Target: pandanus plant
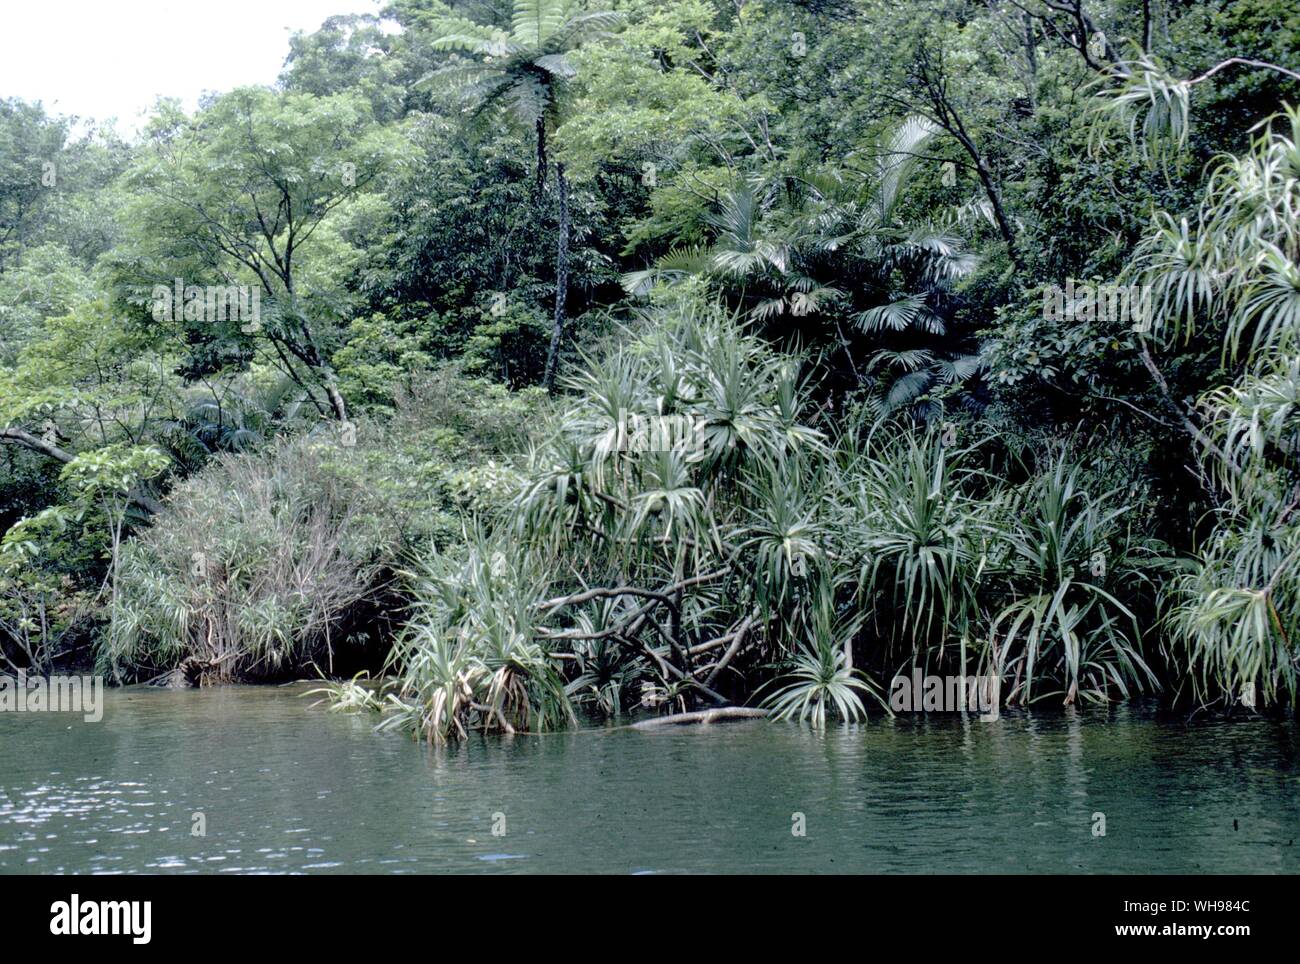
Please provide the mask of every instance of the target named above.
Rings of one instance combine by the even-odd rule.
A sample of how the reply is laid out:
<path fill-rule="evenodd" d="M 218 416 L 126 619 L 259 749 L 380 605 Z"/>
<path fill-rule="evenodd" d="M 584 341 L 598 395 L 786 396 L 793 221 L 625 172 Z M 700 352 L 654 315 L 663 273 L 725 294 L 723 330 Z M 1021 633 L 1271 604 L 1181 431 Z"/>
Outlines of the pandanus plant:
<path fill-rule="evenodd" d="M 1200 424 L 1184 419 L 1203 473 L 1221 495 L 1210 534 L 1167 591 L 1167 627 L 1193 667 L 1192 685 L 1198 700 L 1236 702 L 1256 690 L 1264 703 L 1295 702 L 1300 696 L 1300 526 L 1300 469 L 1295 446 L 1300 436 L 1300 110 L 1289 108 L 1258 129 L 1248 151 L 1240 157 L 1225 157 L 1213 173 L 1195 219 L 1179 221 L 1160 213 L 1140 246 L 1132 273 L 1156 292 L 1148 353 L 1203 326 L 1222 338 L 1224 364 L 1237 372 L 1233 382 L 1210 389 L 1195 411 Z"/>

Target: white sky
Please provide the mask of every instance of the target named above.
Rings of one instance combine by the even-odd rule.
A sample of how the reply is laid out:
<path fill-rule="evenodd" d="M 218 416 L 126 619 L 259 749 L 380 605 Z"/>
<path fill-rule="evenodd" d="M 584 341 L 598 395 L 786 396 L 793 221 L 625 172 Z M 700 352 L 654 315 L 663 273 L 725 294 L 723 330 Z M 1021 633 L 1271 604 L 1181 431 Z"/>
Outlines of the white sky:
<path fill-rule="evenodd" d="M 326 17 L 341 14 L 379 12 L 380 0 L 0 0 L 0 96 L 42 101 L 47 112 L 105 120 L 116 116 L 120 134 L 131 134 L 141 126 L 142 116 L 160 95 L 180 97 L 187 109 L 193 109 L 203 91 L 224 91 L 243 84 L 267 84 L 276 80 L 288 51 L 288 38 L 294 30 L 314 31 Z"/>

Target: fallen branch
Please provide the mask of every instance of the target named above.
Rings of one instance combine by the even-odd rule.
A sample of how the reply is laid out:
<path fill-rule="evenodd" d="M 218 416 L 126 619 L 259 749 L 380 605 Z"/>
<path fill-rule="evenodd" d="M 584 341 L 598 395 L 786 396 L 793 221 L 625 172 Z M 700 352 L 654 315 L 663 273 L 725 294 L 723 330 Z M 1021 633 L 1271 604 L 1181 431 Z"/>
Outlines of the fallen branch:
<path fill-rule="evenodd" d="M 766 710 L 743 707 L 721 707 L 713 709 L 676 714 L 643 721 L 631 725 L 631 728 L 640 730 L 655 729 L 668 726 L 695 724 L 709 724 L 719 720 L 736 719 L 766 718 L 770 713 Z"/>

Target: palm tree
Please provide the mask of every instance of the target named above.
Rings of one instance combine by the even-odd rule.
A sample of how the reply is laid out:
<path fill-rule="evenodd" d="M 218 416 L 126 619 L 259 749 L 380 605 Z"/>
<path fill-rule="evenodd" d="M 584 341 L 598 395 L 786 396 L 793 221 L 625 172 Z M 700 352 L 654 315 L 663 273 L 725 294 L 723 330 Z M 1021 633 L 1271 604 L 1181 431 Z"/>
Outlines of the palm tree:
<path fill-rule="evenodd" d="M 647 269 L 624 274 L 623 285 L 630 295 L 645 295 L 657 284 L 676 284 L 693 277 L 707 277 L 748 304 L 748 316 L 759 322 L 791 322 L 810 316 L 841 317 L 876 344 L 877 350 L 858 377 L 871 376 L 883 388 L 878 407 L 883 414 L 908 407 L 921 417 L 935 417 L 943 410 L 938 398 L 953 397 L 966 407 L 978 404 L 962 387 L 981 371 L 981 359 L 946 329 L 946 305 L 952 285 L 974 269 L 975 258 L 963 250 L 954 216 L 937 223 L 908 223 L 901 208 L 921 154 L 940 129 L 922 117 L 912 116 L 882 138 L 870 157 L 851 168 L 835 168 L 783 179 L 781 189 L 769 183 L 738 183 L 720 197 L 718 211 L 705 217 L 715 236 L 711 245 L 672 249 Z M 865 297 L 878 303 L 860 312 L 845 307 L 854 288 L 859 302 Z M 797 183 L 798 200 L 792 209 L 778 203 L 791 182 Z M 848 339 L 840 328 L 840 338 L 847 351 Z"/>
<path fill-rule="evenodd" d="M 442 20 L 437 27 L 441 32 L 432 47 L 438 51 L 463 51 L 481 59 L 466 61 L 454 59 L 420 80 L 457 93 L 478 119 L 505 110 L 525 128 L 535 131 L 537 160 L 535 196 L 540 199 L 546 181 L 548 129 L 556 127 L 559 89 L 578 72 L 566 55 L 586 41 L 602 35 L 622 20 L 621 13 L 585 10 L 584 0 L 514 0 L 510 31 L 461 17 Z M 548 390 L 553 391 L 566 315 L 569 222 L 568 193 L 563 164 L 556 164 L 559 211 L 554 324 L 543 381 Z"/>

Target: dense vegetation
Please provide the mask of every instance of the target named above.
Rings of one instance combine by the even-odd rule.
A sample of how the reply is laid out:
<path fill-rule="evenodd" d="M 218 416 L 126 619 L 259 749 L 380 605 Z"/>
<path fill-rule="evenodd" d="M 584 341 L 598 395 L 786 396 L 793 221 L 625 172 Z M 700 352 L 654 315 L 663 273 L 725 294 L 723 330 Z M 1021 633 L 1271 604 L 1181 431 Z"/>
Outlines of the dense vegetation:
<path fill-rule="evenodd" d="M 1105 701 L 1155 693 L 1190 706 L 1295 708 L 1300 679 L 1300 12 L 1285 0 L 590 0 L 394 0 L 381 17 L 342 16 L 294 38 L 278 85 L 213 95 L 193 114 L 160 100 L 142 136 L 129 141 L 14 99 L 0 103 L 0 669 L 94 662 L 117 680 L 268 680 L 369 671 L 386 685 L 336 684 L 339 705 L 383 710 L 385 723 L 439 742 L 475 729 L 536 730 L 629 713 L 749 703 L 813 722 L 862 719 L 898 672 L 998 673 L 1006 703 Z"/>

